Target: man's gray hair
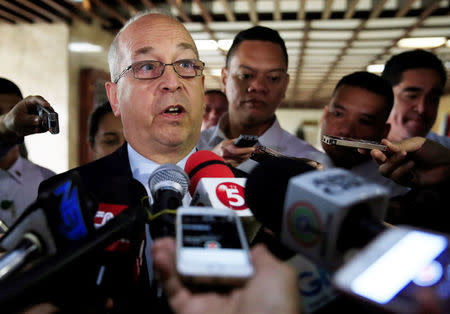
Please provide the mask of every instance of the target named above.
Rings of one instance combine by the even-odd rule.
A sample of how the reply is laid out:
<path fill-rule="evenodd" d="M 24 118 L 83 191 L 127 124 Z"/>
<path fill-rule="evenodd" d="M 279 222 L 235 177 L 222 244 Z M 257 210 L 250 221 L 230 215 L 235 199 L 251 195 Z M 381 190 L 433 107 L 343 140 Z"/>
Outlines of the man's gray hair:
<path fill-rule="evenodd" d="M 108 56 L 108 60 L 110 71 L 111 81 L 114 82 L 120 72 L 119 65 L 118 43 L 120 34 L 131 24 L 143 17 L 149 15 L 155 14 L 164 15 L 171 18 L 176 21 L 179 22 L 175 17 L 166 10 L 162 9 L 150 9 L 146 10 L 140 11 L 126 22 L 118 32 L 112 42 L 109 49 Z M 197 56 L 198 54 L 197 50 L 196 52 Z"/>

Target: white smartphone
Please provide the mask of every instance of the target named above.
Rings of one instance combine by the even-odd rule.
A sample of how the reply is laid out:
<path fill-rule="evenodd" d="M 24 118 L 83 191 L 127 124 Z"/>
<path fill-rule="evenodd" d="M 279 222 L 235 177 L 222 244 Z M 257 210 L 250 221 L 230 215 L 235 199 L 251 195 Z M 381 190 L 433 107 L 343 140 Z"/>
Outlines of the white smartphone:
<path fill-rule="evenodd" d="M 333 275 L 332 282 L 338 290 L 382 307 L 386 310 L 396 313 L 418 313 L 420 308 L 419 299 L 419 294 L 425 292 L 424 288 L 428 288 L 427 293 L 431 293 L 434 303 L 442 309 L 442 313 L 450 313 L 450 264 L 449 236 L 402 226 L 394 227 L 383 232 L 368 245 L 354 256 Z"/>
<path fill-rule="evenodd" d="M 322 135 L 321 140 L 324 143 L 329 145 L 333 145 L 349 147 L 368 149 L 378 149 L 382 151 L 386 151 L 387 147 L 387 146 L 382 144 L 379 142 L 365 140 L 349 138 L 340 137 L 336 137 L 328 135 Z"/>
<path fill-rule="evenodd" d="M 193 285 L 206 285 L 229 286 L 241 285 L 253 275 L 253 269 L 243 228 L 237 215 L 232 209 L 220 209 L 209 207 L 182 207 L 177 210 L 176 227 L 176 240 L 177 244 L 176 259 L 177 270 L 184 282 Z"/>

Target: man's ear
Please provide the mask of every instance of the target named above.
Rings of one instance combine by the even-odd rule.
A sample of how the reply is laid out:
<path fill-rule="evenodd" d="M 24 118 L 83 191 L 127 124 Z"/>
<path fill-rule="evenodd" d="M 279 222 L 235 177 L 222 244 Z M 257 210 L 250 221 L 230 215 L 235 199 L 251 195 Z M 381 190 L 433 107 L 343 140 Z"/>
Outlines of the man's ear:
<path fill-rule="evenodd" d="M 319 127 L 321 127 L 325 118 L 326 114 L 327 114 L 329 109 L 328 106 L 329 105 L 325 105 L 322 115 L 319 121 Z"/>
<path fill-rule="evenodd" d="M 286 82 L 284 87 L 283 98 L 284 100 L 286 92 L 286 91 L 290 81 L 290 75 L 286 73 Z"/>
<path fill-rule="evenodd" d="M 223 69 L 222 67 L 221 74 L 222 91 L 223 92 L 226 94 L 226 82 L 228 75 L 228 69 L 224 67 Z"/>
<path fill-rule="evenodd" d="M 117 92 L 117 84 L 109 81 L 105 83 L 105 87 L 107 92 L 108 99 L 110 103 L 113 112 L 116 117 L 120 117 L 120 107 L 118 103 Z"/>

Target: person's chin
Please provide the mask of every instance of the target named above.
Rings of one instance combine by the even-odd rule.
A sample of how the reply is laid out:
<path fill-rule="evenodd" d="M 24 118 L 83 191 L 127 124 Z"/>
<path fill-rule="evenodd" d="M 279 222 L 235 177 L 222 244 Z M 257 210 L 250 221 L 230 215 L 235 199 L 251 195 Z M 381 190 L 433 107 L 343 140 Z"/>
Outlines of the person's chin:
<path fill-rule="evenodd" d="M 408 137 L 421 136 L 425 136 L 428 132 L 429 131 L 426 125 L 423 123 L 412 121 L 411 121 L 406 124 L 406 128 L 408 132 Z"/>

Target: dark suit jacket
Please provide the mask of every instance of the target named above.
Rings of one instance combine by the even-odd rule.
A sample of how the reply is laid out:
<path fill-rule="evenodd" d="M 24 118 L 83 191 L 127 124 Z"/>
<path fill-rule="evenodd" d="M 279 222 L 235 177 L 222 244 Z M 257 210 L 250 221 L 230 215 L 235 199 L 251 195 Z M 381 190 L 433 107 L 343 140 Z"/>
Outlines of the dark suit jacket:
<path fill-rule="evenodd" d="M 81 180 L 81 185 L 84 189 L 95 201 L 102 203 L 128 205 L 126 206 L 133 207 L 139 204 L 143 195 L 147 195 L 145 189 L 142 184 L 133 178 L 129 163 L 127 147 L 127 142 L 113 153 L 107 156 L 50 178 L 42 182 L 39 188 L 39 193 L 50 190 L 69 173 L 77 172 Z M 132 278 L 140 243 L 135 243 L 130 250 L 129 256 L 124 256 L 118 253 L 104 252 L 100 256 L 96 255 L 93 260 L 89 257 L 88 265 L 92 264 L 97 271 L 100 265 L 107 265 L 105 275 L 104 289 L 99 289 L 95 292 L 86 287 L 86 293 L 94 296 L 83 296 L 87 298 L 113 297 L 116 312 L 137 312 L 145 299 L 147 312 L 151 307 L 148 303 L 150 296 L 146 263 L 142 262 L 142 268 L 138 281 Z M 82 286 L 86 281 L 95 283 L 95 278 L 82 278 Z M 61 306 L 71 307 L 75 305 L 70 300 L 65 304 L 57 304 Z M 144 235 L 144 230 L 136 231 L 136 234 Z M 88 303 L 86 299 L 81 300 L 74 296 L 80 302 Z M 92 276 L 92 272 L 85 272 L 90 274 L 84 277 Z M 81 307 L 80 311 L 87 311 Z M 81 276 L 85 275 L 84 271 Z"/>

